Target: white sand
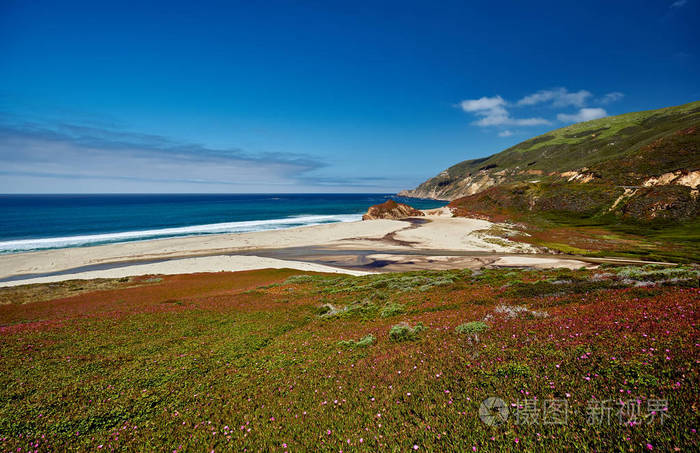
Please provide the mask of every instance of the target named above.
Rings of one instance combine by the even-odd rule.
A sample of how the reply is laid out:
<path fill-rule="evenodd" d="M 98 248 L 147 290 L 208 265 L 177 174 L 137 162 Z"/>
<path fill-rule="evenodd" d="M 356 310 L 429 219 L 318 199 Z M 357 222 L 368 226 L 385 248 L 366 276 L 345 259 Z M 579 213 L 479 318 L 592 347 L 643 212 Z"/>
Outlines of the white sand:
<path fill-rule="evenodd" d="M 464 218 L 447 218 L 439 216 L 425 216 L 432 222 L 416 229 L 409 229 L 399 232 L 395 235 L 395 239 L 416 243 L 417 248 L 426 248 L 467 251 L 482 251 L 509 252 L 513 249 L 485 241 L 479 234 L 473 234 L 480 230 L 485 230 L 491 227 L 493 223 L 483 220 Z"/>
<path fill-rule="evenodd" d="M 508 266 L 517 267 L 550 268 L 567 268 L 571 269 L 590 268 L 598 267 L 596 266 L 598 265 L 576 260 L 547 257 L 519 256 L 503 256 L 493 263 L 494 266 L 510 267 Z"/>
<path fill-rule="evenodd" d="M 366 222 L 347 222 L 249 233 L 208 235 L 151 240 L 86 247 L 60 249 L 5 255 L 0 256 L 0 278 L 21 274 L 50 273 L 74 268 L 105 263 L 187 257 L 219 254 L 223 255 L 252 249 L 312 246 L 329 246 L 350 238 L 381 238 L 386 234 L 405 227 L 406 222 L 385 220 Z"/>
<path fill-rule="evenodd" d="M 78 278 L 109 278 L 151 274 L 170 274 L 288 267 L 297 269 L 330 272 L 358 273 L 321 265 L 253 256 L 241 256 L 236 254 L 245 251 L 254 256 L 253 250 L 316 246 L 332 250 L 363 249 L 392 251 L 409 250 L 431 250 L 469 252 L 491 252 L 508 253 L 530 251 L 521 244 L 500 241 L 496 244 L 486 241 L 483 231 L 491 227 L 493 223 L 483 220 L 451 217 L 444 209 L 431 212 L 426 218 L 431 221 L 414 228 L 409 222 L 390 220 L 379 220 L 337 223 L 250 233 L 208 235 L 143 241 L 12 254 L 0 256 L 0 278 L 26 274 L 48 274 L 86 266 L 149 260 L 168 260 L 150 264 L 136 263 L 123 267 L 36 278 L 31 281 L 56 281 Z M 30 281 L 0 283 L 0 286 L 16 285 Z"/>
<path fill-rule="evenodd" d="M 110 269 L 91 271 L 6 282 L 0 283 L 0 287 L 14 286 L 38 283 L 47 283 L 59 281 L 78 279 L 85 280 L 101 278 L 118 278 L 130 276 L 151 275 L 166 275 L 191 273 L 240 271 L 272 268 L 276 269 L 287 268 L 308 271 L 331 273 L 341 273 L 353 275 L 366 275 L 370 272 L 341 269 L 318 264 L 252 256 L 210 256 L 178 259 L 146 264 L 141 264 Z"/>

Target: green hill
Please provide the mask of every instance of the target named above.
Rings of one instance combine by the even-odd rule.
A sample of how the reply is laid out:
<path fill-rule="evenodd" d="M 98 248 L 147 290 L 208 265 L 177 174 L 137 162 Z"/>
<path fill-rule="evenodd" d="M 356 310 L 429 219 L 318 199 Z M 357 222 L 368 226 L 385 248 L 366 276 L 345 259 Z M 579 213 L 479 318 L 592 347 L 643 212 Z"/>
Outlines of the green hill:
<path fill-rule="evenodd" d="M 489 157 L 465 161 L 451 167 L 412 190 L 400 192 L 401 196 L 449 200 L 453 215 L 481 217 L 499 220 L 508 219 L 549 226 L 602 226 L 609 230 L 628 232 L 648 240 L 683 245 L 685 257 L 700 254 L 700 195 L 700 100 L 689 104 L 656 110 L 624 114 L 571 125 L 528 140 Z"/>
<path fill-rule="evenodd" d="M 697 189 L 700 178 L 700 154 L 698 129 L 700 125 L 700 101 L 679 106 L 609 117 L 567 126 L 523 142 L 490 157 L 465 161 L 451 167 L 412 190 L 400 192 L 403 196 L 441 199 L 453 201 L 465 197 L 470 197 L 460 202 L 454 202 L 452 206 L 475 210 L 507 210 L 561 211 L 584 215 L 602 215 L 613 211 L 622 217 L 640 220 L 692 218 L 698 214 Z M 661 202 L 666 198 L 670 204 L 664 208 L 657 203 L 650 212 L 640 198 Z"/>

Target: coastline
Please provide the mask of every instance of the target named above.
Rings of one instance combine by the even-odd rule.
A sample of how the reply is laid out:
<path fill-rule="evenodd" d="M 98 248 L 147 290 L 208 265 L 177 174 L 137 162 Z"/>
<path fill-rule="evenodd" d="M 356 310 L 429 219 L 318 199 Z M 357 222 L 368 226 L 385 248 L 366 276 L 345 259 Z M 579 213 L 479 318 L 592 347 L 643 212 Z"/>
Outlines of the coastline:
<path fill-rule="evenodd" d="M 584 267 L 587 263 L 567 258 L 535 255 L 537 250 L 522 244 L 499 239 L 490 241 L 488 230 L 496 224 L 484 220 L 450 217 L 448 209 L 425 210 L 426 216 L 419 219 L 354 221 L 245 233 L 218 234 L 148 240 L 0 255 L 0 287 L 74 279 L 113 278 L 142 275 L 234 271 L 284 267 L 308 271 L 340 272 L 358 275 L 385 270 L 400 270 L 462 268 L 478 268 L 487 265 L 545 267 Z"/>

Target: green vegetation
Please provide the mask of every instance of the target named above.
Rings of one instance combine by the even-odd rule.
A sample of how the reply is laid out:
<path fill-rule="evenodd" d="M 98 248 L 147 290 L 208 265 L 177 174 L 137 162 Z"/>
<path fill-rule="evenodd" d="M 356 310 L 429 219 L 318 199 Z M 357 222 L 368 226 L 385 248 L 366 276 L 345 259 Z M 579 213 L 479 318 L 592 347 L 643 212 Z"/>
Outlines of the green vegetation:
<path fill-rule="evenodd" d="M 654 110 L 635 112 L 573 124 L 550 132 L 545 135 L 524 142 L 520 145 L 516 145 L 519 150 L 533 150 L 544 146 L 561 145 L 577 145 L 584 144 L 590 138 L 601 140 L 611 139 L 621 135 L 630 135 L 641 132 L 655 124 L 664 124 L 668 122 L 679 122 L 686 117 L 695 115 L 700 107 L 700 102 L 693 102 L 687 104 Z M 545 136 L 548 140 L 542 140 Z"/>
<path fill-rule="evenodd" d="M 373 334 L 368 334 L 359 340 L 355 341 L 356 340 L 343 340 L 338 343 L 341 346 L 352 348 L 356 348 L 357 347 L 362 348 L 370 346 L 375 343 L 376 339 Z"/>
<path fill-rule="evenodd" d="M 319 281 L 323 280 L 324 278 L 323 276 L 315 275 L 294 275 L 285 280 L 283 284 L 301 284 Z"/>
<path fill-rule="evenodd" d="M 376 295 L 377 290 L 386 290 L 390 292 L 427 291 L 438 286 L 446 286 L 467 278 L 472 274 L 469 270 L 454 270 L 445 272 L 425 271 L 420 271 L 400 273 L 392 273 L 374 274 L 356 277 L 346 275 L 329 277 L 325 276 L 298 276 L 290 277 L 285 283 L 289 284 L 308 283 L 312 282 L 317 283 L 322 282 L 322 285 L 316 285 L 317 291 L 322 294 L 340 294 L 354 292 L 370 293 Z"/>
<path fill-rule="evenodd" d="M 536 179 L 546 183 L 561 180 L 560 173 L 587 168 L 594 177 L 611 185 L 631 185 L 647 177 L 681 169 L 697 170 L 699 166 L 697 151 L 697 127 L 700 122 L 700 100 L 688 104 L 656 110 L 630 113 L 571 125 L 525 141 L 492 156 L 458 163 L 418 186 L 409 195 L 420 197 L 432 196 L 436 193 L 446 199 L 455 199 L 464 195 L 464 179 L 474 175 L 476 182 L 486 175 L 499 184 L 509 184 Z"/>
<path fill-rule="evenodd" d="M 402 304 L 394 303 L 389 303 L 383 307 L 381 311 L 380 316 L 384 318 L 395 316 L 405 313 L 405 308 Z"/>
<path fill-rule="evenodd" d="M 73 285 L 46 286 L 0 289 L 0 298 L 16 297 L 26 302 L 0 304 L 0 450 L 5 451 L 354 451 L 542 451 L 650 451 L 695 451 L 700 375 L 697 363 L 698 266 L 605 266 L 592 270 L 530 270 L 486 269 L 475 273 L 450 271 L 373 276 L 301 275 L 292 269 L 163 277 L 161 283 L 113 282 L 101 288 L 88 281 L 69 298 L 66 293 Z M 503 398 L 510 410 L 503 424 L 489 427 L 479 417 L 480 404 L 489 397 Z M 546 400 L 566 404 L 566 423 L 544 423 Z M 609 401 L 611 423 L 590 423 L 590 409 L 595 401 Z M 519 419 L 519 409 L 527 405 L 539 418 L 531 425 Z M 383 308 L 401 304 L 406 312 L 382 318 Z M 451 281 L 422 292 L 421 287 L 434 281 Z M 623 409 L 639 403 L 636 419 Z M 466 336 L 454 333 L 466 320 L 483 320 L 464 324 Z M 403 290 L 386 290 L 392 283 Z M 41 301 L 27 301 L 37 293 Z M 378 281 L 384 289 L 371 288 Z"/>
<path fill-rule="evenodd" d="M 531 376 L 532 372 L 529 366 L 521 364 L 515 363 L 510 363 L 510 364 L 497 368 L 495 373 L 497 376 L 508 377 L 527 377 Z"/>
<path fill-rule="evenodd" d="M 427 329 L 421 322 L 412 327 L 408 323 L 403 322 L 392 327 L 389 332 L 389 336 L 392 340 L 396 342 L 409 341 L 418 340 L 420 333 Z"/>
<path fill-rule="evenodd" d="M 597 257 L 626 257 L 637 259 L 656 261 L 667 261 L 685 263 L 697 263 L 700 259 L 700 218 L 681 222 L 669 222 L 652 224 L 615 222 L 614 218 L 582 218 L 570 215 L 545 214 L 521 216 L 521 225 L 525 225 L 524 231 L 530 236 L 518 238 L 535 245 L 547 247 L 565 253 Z"/>
<path fill-rule="evenodd" d="M 319 316 L 326 318 L 349 318 L 353 317 L 358 318 L 363 318 L 367 319 L 374 318 L 379 309 L 370 299 L 366 298 L 360 301 L 354 301 L 341 308 L 336 308 L 335 306 L 328 304 L 321 306 L 319 310 Z"/>
<path fill-rule="evenodd" d="M 643 266 L 628 266 L 617 269 L 617 275 L 621 277 L 635 280 L 668 281 L 672 278 L 674 282 L 687 281 L 697 283 L 698 278 L 700 278 L 700 272 L 698 269 L 688 266 L 667 267 L 651 265 Z"/>
<path fill-rule="evenodd" d="M 422 184 L 406 195 L 421 197 L 437 197 L 452 200 L 449 205 L 455 215 L 513 221 L 539 229 L 573 228 L 578 229 L 604 228 L 608 233 L 632 235 L 635 243 L 622 240 L 604 243 L 593 237 L 592 247 L 582 247 L 564 240 L 556 241 L 539 238 L 534 244 L 568 253 L 598 256 L 619 255 L 648 259 L 696 262 L 700 259 L 700 199 L 697 182 L 700 170 L 700 100 L 689 104 L 650 111 L 632 113 L 571 125 L 528 140 L 487 158 L 461 162 Z"/>
<path fill-rule="evenodd" d="M 469 334 L 482 332 L 488 329 L 488 325 L 482 321 L 471 321 L 473 322 L 463 323 L 456 327 L 456 332 L 460 334 Z"/>

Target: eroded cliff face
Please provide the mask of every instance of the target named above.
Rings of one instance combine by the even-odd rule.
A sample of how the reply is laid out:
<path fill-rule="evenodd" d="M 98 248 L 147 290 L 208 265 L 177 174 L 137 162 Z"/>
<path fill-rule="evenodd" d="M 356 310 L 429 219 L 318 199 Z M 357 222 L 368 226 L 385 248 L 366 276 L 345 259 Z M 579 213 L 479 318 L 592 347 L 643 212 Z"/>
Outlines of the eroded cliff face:
<path fill-rule="evenodd" d="M 697 189 L 700 184 L 700 171 L 676 170 L 678 171 L 665 173 L 657 177 L 652 177 L 646 180 L 642 185 L 645 187 L 651 187 L 663 185 L 680 185 L 689 187 L 692 189 Z"/>
<path fill-rule="evenodd" d="M 462 178 L 451 178 L 447 172 L 443 172 L 434 178 L 430 179 L 413 190 L 407 190 L 401 191 L 398 195 L 402 196 L 420 198 L 429 198 L 450 201 L 465 196 L 472 195 L 504 182 L 505 178 L 503 174 L 499 175 L 493 172 L 481 171 L 473 175 L 469 175 Z"/>
<path fill-rule="evenodd" d="M 623 186 L 602 185 L 611 188 L 618 188 L 621 193 L 604 206 L 607 212 L 618 212 L 625 217 L 642 218 L 648 220 L 659 218 L 674 218 L 674 212 L 684 218 L 693 217 L 698 210 L 697 206 L 700 195 L 700 170 L 689 171 L 685 169 L 645 178 L 639 175 L 635 185 Z M 505 171 L 493 172 L 483 171 L 448 184 L 435 185 L 428 189 L 418 187 L 415 191 L 402 191 L 400 195 L 409 197 L 442 199 L 452 201 L 482 193 L 491 188 L 515 182 L 537 184 L 541 182 L 536 179 L 522 181 L 522 176 L 539 176 L 526 171 Z M 554 184 L 594 184 L 604 182 L 595 180 L 600 178 L 585 168 L 561 172 L 552 172 L 547 175 L 547 180 Z M 540 204 L 538 200 L 539 195 L 533 195 L 527 199 L 526 206 L 529 211 L 537 209 Z M 690 189 L 688 190 L 672 190 L 672 186 Z M 681 195 L 687 191 L 687 196 Z M 669 186 L 668 190 L 663 188 Z"/>
<path fill-rule="evenodd" d="M 626 217 L 650 221 L 658 219 L 671 220 L 682 220 L 694 218 L 700 213 L 699 189 L 700 181 L 700 170 L 696 171 L 679 170 L 674 172 L 668 172 L 656 177 L 651 177 L 645 180 L 640 187 L 626 187 L 624 193 L 617 198 L 609 210 L 611 212 L 616 212 Z"/>
<path fill-rule="evenodd" d="M 450 201 L 467 196 L 478 194 L 492 187 L 505 184 L 520 182 L 540 182 L 542 176 L 549 180 L 560 180 L 570 182 L 589 183 L 597 177 L 584 168 L 562 172 L 551 172 L 547 174 L 542 170 L 534 169 L 528 169 L 524 170 L 517 167 L 513 169 L 496 170 L 482 170 L 462 178 L 450 178 L 448 173 L 444 172 L 422 184 L 414 190 L 406 190 L 399 192 L 399 196 L 419 198 L 429 198 Z"/>

